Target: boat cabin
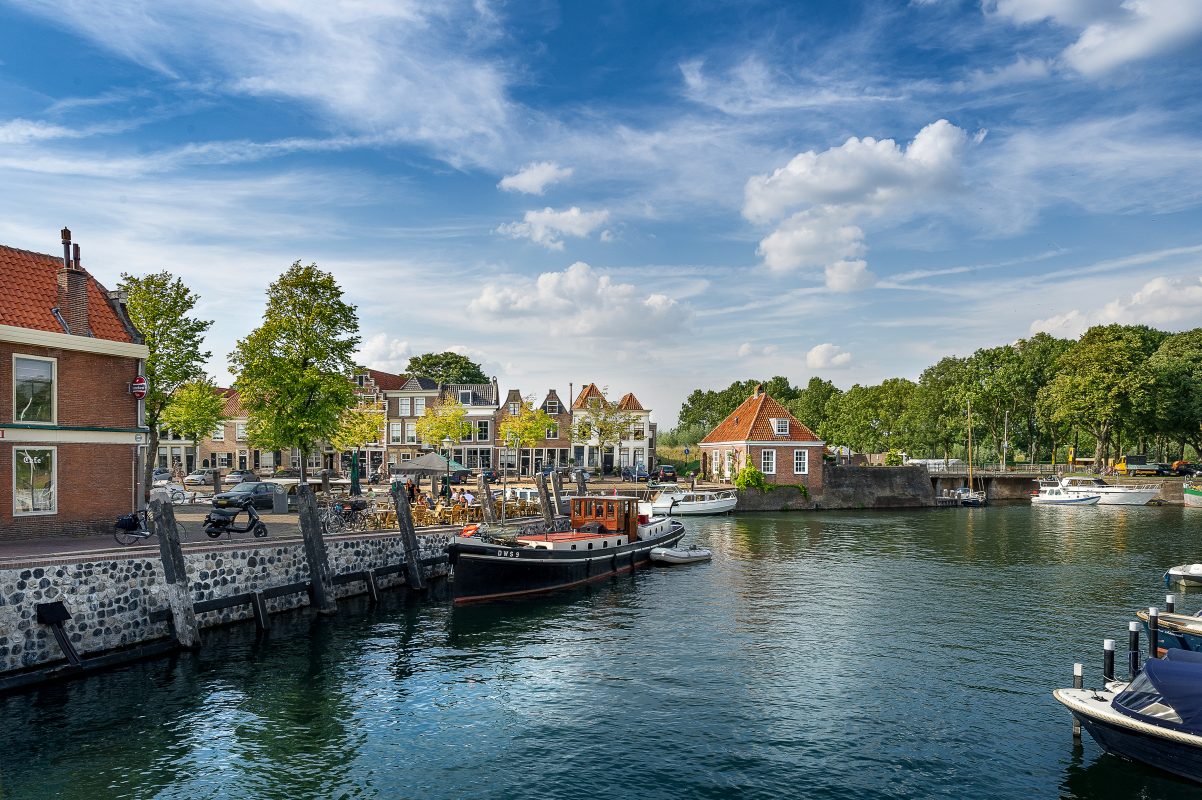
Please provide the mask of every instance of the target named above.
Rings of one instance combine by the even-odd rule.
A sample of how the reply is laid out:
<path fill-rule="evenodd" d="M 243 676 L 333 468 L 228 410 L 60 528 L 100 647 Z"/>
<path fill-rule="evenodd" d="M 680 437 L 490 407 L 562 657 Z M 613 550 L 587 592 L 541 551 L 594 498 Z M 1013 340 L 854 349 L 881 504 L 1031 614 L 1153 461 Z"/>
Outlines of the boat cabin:
<path fill-rule="evenodd" d="M 601 533 L 625 533 L 628 540 L 636 538 L 638 523 L 648 521 L 639 517 L 637 498 L 621 497 L 586 496 L 571 498 L 570 503 L 570 525 L 573 530 Z"/>
<path fill-rule="evenodd" d="M 1114 710 L 1135 719 L 1157 726 L 1170 728 L 1194 735 L 1202 734 L 1202 653 L 1173 648 L 1167 651 L 1165 659 L 1149 659 L 1141 672 L 1113 701 Z"/>

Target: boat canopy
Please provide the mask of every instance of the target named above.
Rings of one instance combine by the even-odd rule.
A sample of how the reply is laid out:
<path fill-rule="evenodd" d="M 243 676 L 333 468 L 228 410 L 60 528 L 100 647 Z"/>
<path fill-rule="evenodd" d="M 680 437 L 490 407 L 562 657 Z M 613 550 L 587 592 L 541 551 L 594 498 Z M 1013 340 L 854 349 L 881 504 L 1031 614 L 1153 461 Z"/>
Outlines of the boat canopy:
<path fill-rule="evenodd" d="M 1114 708 L 1124 714 L 1148 723 L 1176 729 L 1202 736 L 1202 660 L 1178 654 L 1176 650 L 1168 650 L 1171 655 L 1168 659 L 1151 659 L 1146 662 L 1143 670 L 1113 702 Z"/>

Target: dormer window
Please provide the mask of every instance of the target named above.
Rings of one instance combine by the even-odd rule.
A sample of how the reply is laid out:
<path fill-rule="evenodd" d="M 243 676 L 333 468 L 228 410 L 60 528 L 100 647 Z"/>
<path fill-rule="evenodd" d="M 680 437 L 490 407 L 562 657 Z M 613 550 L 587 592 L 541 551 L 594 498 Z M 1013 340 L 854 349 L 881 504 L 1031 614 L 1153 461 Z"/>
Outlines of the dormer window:
<path fill-rule="evenodd" d="M 787 436 L 789 433 L 789 419 L 772 419 L 773 426 L 775 435 L 780 436 Z"/>
<path fill-rule="evenodd" d="M 472 392 L 469 390 L 462 390 L 458 392 L 458 399 L 460 404 L 466 405 L 470 405 L 472 401 Z"/>

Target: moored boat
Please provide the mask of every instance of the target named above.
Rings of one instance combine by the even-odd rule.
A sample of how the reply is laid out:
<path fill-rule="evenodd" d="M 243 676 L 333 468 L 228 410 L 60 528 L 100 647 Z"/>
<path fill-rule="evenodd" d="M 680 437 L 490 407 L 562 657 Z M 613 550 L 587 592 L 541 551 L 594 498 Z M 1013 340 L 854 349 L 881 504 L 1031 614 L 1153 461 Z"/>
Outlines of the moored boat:
<path fill-rule="evenodd" d="M 688 546 L 658 547 L 651 550 L 650 557 L 653 562 L 674 565 L 692 564 L 712 560 L 712 551 L 694 544 Z"/>
<path fill-rule="evenodd" d="M 1194 563 L 1175 566 L 1166 571 L 1165 576 L 1166 585 L 1173 582 L 1189 585 L 1202 586 L 1202 564 L 1198 563 Z"/>
<path fill-rule="evenodd" d="M 1202 508 L 1202 482 L 1195 481 L 1193 482 L 1186 482 L 1183 486 L 1183 500 L 1186 507 Z"/>
<path fill-rule="evenodd" d="M 683 523 L 671 518 L 639 514 L 639 498 L 618 496 L 588 496 L 569 498 L 570 516 L 562 529 L 548 531 L 529 527 L 522 531 L 493 534 L 477 531 L 474 535 L 457 537 L 447 548 L 453 571 L 452 585 L 455 604 L 524 596 L 582 585 L 650 564 L 650 552 L 655 548 L 675 545 L 684 534 Z"/>
<path fill-rule="evenodd" d="M 652 513 L 675 516 L 688 515 L 708 515 L 726 513 L 735 510 L 738 499 L 735 491 L 686 491 L 677 489 L 673 491 L 661 491 L 652 500 Z"/>
<path fill-rule="evenodd" d="M 1063 476 L 1057 478 L 1060 487 L 1066 494 L 1084 496 L 1099 495 L 1098 505 L 1146 505 L 1158 496 L 1160 491 L 1159 483 L 1125 484 L 1111 484 L 1099 477 L 1083 476 Z"/>
<path fill-rule="evenodd" d="M 1111 683 L 1100 689 L 1059 689 L 1053 692 L 1054 698 L 1068 709 L 1104 750 L 1113 754 L 1159 768 L 1197 782 L 1202 781 L 1202 654 L 1179 650 L 1170 650 L 1164 659 L 1150 659 L 1131 683 Z"/>
<path fill-rule="evenodd" d="M 1031 505 L 1042 506 L 1074 506 L 1095 505 L 1100 502 L 1101 496 L 1097 494 L 1071 494 L 1065 491 L 1056 479 L 1042 479 L 1038 481 L 1039 492 L 1031 497 Z"/>

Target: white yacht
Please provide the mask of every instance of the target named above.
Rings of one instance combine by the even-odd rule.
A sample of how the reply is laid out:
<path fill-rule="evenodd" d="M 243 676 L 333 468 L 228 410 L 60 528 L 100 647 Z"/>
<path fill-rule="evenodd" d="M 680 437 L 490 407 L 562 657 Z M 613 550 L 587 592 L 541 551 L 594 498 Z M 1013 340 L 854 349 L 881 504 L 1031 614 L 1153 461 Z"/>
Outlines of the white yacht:
<path fill-rule="evenodd" d="M 1099 505 L 1144 505 L 1158 496 L 1160 488 L 1158 483 L 1125 484 L 1110 484 L 1098 476 L 1072 476 L 1058 477 L 1059 486 L 1066 495 L 1087 496 L 1096 495 L 1100 496 Z"/>
<path fill-rule="evenodd" d="M 720 491 L 691 491 L 677 489 L 661 491 L 653 497 L 651 505 L 653 514 L 674 516 L 687 515 L 710 515 L 726 513 L 734 510 L 737 503 L 737 494 L 734 490 Z"/>

